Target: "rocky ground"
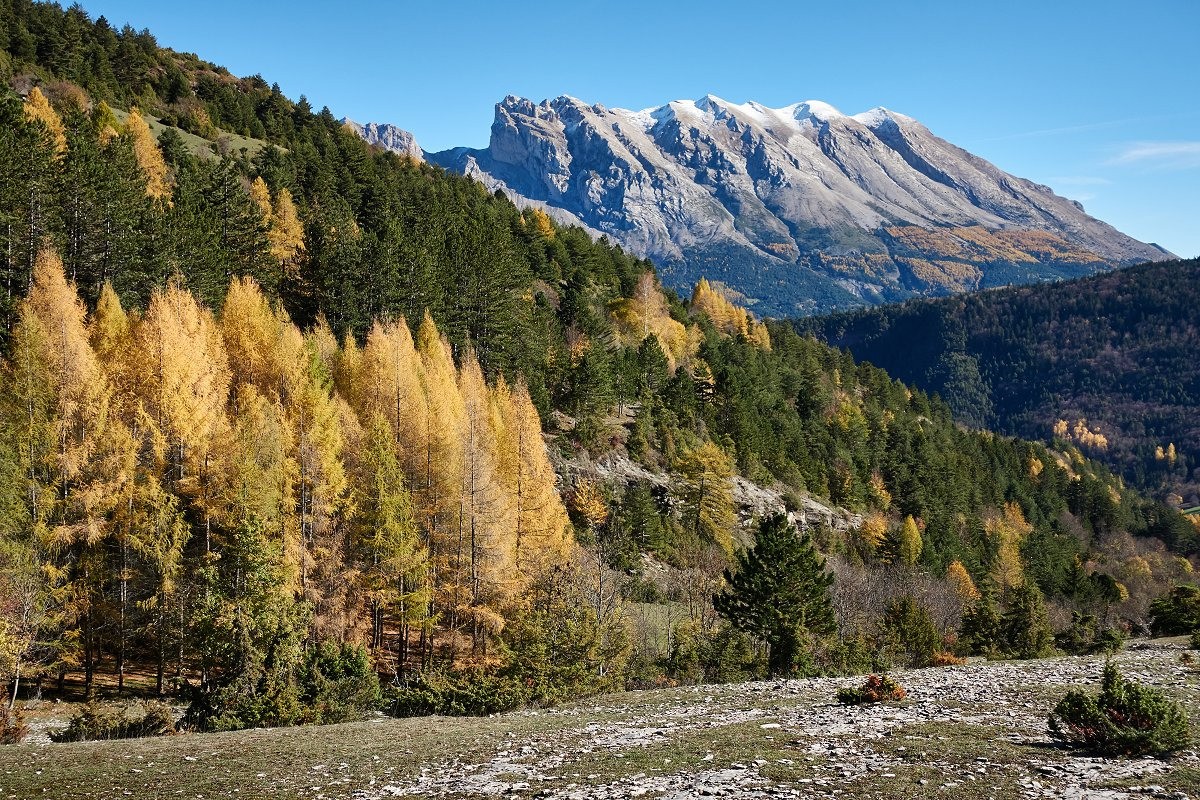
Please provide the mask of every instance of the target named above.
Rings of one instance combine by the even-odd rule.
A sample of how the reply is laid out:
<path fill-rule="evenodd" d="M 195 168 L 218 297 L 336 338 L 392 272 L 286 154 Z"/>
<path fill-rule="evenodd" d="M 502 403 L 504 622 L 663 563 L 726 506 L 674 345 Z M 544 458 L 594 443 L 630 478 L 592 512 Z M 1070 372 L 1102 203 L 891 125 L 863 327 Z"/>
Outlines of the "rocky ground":
<path fill-rule="evenodd" d="M 533 710 L 483 719 L 378 720 L 331 727 L 181 736 L 153 741 L 55 745 L 32 743 L 0 750 L 0 797 L 291 797 L 372 800 L 400 797 L 541 797 L 568 800 L 637 797 L 831 797 L 1048 798 L 1200 797 L 1200 757 L 1195 746 L 1170 760 L 1094 758 L 1058 748 L 1047 735 L 1046 713 L 1069 686 L 1098 687 L 1104 658 L 1080 657 L 1024 662 L 1000 662 L 895 673 L 909 693 L 907 701 L 891 705 L 843 707 L 832 700 L 838 688 L 861 683 L 861 678 L 775 681 L 723 686 L 684 687 L 609 696 L 557 709 Z M 1186 705 L 1200 737 L 1200 672 L 1182 663 L 1183 640 L 1136 642 L 1117 657 L 1124 675 L 1162 688 Z"/>

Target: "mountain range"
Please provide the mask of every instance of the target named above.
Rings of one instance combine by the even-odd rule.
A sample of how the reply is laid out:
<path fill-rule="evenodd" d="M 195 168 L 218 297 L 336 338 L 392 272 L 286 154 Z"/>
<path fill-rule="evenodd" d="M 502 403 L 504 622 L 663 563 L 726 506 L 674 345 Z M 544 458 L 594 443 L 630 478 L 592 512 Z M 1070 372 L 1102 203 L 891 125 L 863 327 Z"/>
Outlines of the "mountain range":
<path fill-rule="evenodd" d="M 637 111 L 593 105 L 567 95 L 539 103 L 510 95 L 498 104 L 487 149 L 458 148 L 424 155 L 430 162 L 477 179 L 523 206 L 538 205 L 560 222 L 579 225 L 657 263 L 667 285 L 685 292 L 702 276 L 723 284 L 727 292 L 762 315 L 790 316 L 998 286 L 1082 276 L 1120 266 L 1172 257 L 1164 248 L 1135 240 L 1087 214 L 1079 203 L 1057 195 L 1049 187 L 1019 178 L 940 138 L 915 119 L 881 107 L 851 116 L 815 99 L 774 109 L 754 102 L 738 104 L 711 95 Z M 354 127 L 370 142 L 412 156 L 417 151 L 413 137 L 391 125 Z"/>

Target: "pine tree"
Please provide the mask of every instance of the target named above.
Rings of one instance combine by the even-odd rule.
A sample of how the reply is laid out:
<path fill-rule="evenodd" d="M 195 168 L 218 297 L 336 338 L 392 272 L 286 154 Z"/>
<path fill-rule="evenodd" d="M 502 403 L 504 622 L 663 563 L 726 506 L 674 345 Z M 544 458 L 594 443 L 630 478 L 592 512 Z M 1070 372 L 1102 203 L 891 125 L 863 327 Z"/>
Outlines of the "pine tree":
<path fill-rule="evenodd" d="M 1002 650 L 1003 634 L 999 609 L 991 592 L 985 588 L 980 596 L 964 615 L 959 637 L 972 653 L 987 655 L 992 655 Z"/>
<path fill-rule="evenodd" d="M 53 194 L 60 177 L 59 152 L 54 138 L 43 124 L 30 122 L 25 112 L 26 106 L 16 99 L 0 95 L 0 265 L 3 271 L 0 293 L 1 331 L 7 336 L 16 320 L 16 306 L 29 287 L 37 254 L 45 238 L 55 226 L 56 204 Z"/>
<path fill-rule="evenodd" d="M 1027 659 L 1044 657 L 1053 652 L 1053 634 L 1042 593 L 1034 583 L 1026 582 L 1016 587 L 1010 592 L 1007 609 L 1001 617 L 1001 628 L 1006 650 L 1017 658 Z"/>
<path fill-rule="evenodd" d="M 715 610 L 737 628 L 762 639 L 770 645 L 769 666 L 772 675 L 790 675 L 810 658 L 814 639 L 835 633 L 836 625 L 828 590 L 833 580 L 807 534 L 797 532 L 783 515 L 775 515 L 760 522 L 755 545 L 751 550 L 737 553 L 737 570 L 726 569 L 725 577 L 728 587 L 713 598 Z"/>

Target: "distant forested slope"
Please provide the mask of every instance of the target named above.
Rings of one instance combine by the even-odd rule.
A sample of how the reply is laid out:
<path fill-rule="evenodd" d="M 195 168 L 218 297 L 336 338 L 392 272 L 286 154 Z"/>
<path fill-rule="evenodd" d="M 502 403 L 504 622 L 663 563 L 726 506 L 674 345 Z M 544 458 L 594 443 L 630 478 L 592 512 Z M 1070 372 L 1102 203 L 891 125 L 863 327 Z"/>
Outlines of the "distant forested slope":
<path fill-rule="evenodd" d="M 1162 495 L 1177 494 L 1190 506 L 1200 501 L 1200 302 L 1200 259 L 1144 265 L 1064 283 L 1015 288 L 797 321 L 796 326 L 887 370 L 891 375 L 940 395 L 963 422 L 1032 438 L 1071 438 L 1088 453 L 1108 463 L 1135 484 Z"/>

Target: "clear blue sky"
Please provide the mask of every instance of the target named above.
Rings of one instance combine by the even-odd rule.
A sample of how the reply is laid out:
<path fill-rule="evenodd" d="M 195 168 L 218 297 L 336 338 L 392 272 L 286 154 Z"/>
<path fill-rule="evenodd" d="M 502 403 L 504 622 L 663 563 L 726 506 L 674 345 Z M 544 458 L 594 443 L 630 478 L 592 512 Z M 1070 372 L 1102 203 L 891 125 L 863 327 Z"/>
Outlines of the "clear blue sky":
<path fill-rule="evenodd" d="M 612 107 L 641 108 L 711 93 L 739 103 L 751 99 L 775 106 L 819 98 L 851 114 L 881 105 L 918 118 L 935 133 L 1017 175 L 1035 180 L 1083 203 L 1089 212 L 1141 240 L 1157 242 L 1183 256 L 1200 256 L 1200 0 L 1007 0 L 1001 3 L 960 0 L 843 0 L 830 2 L 569 0 L 561 3 L 506 3 L 484 0 L 433 3 L 218 0 L 184 3 L 143 0 L 83 0 L 88 13 L 153 31 L 161 44 L 218 62 L 240 76 L 258 73 L 294 98 L 304 93 L 314 105 L 362 121 L 392 122 L 411 131 L 426 150 L 486 145 L 494 104 L 508 93 L 540 100 L 565 94 Z"/>

